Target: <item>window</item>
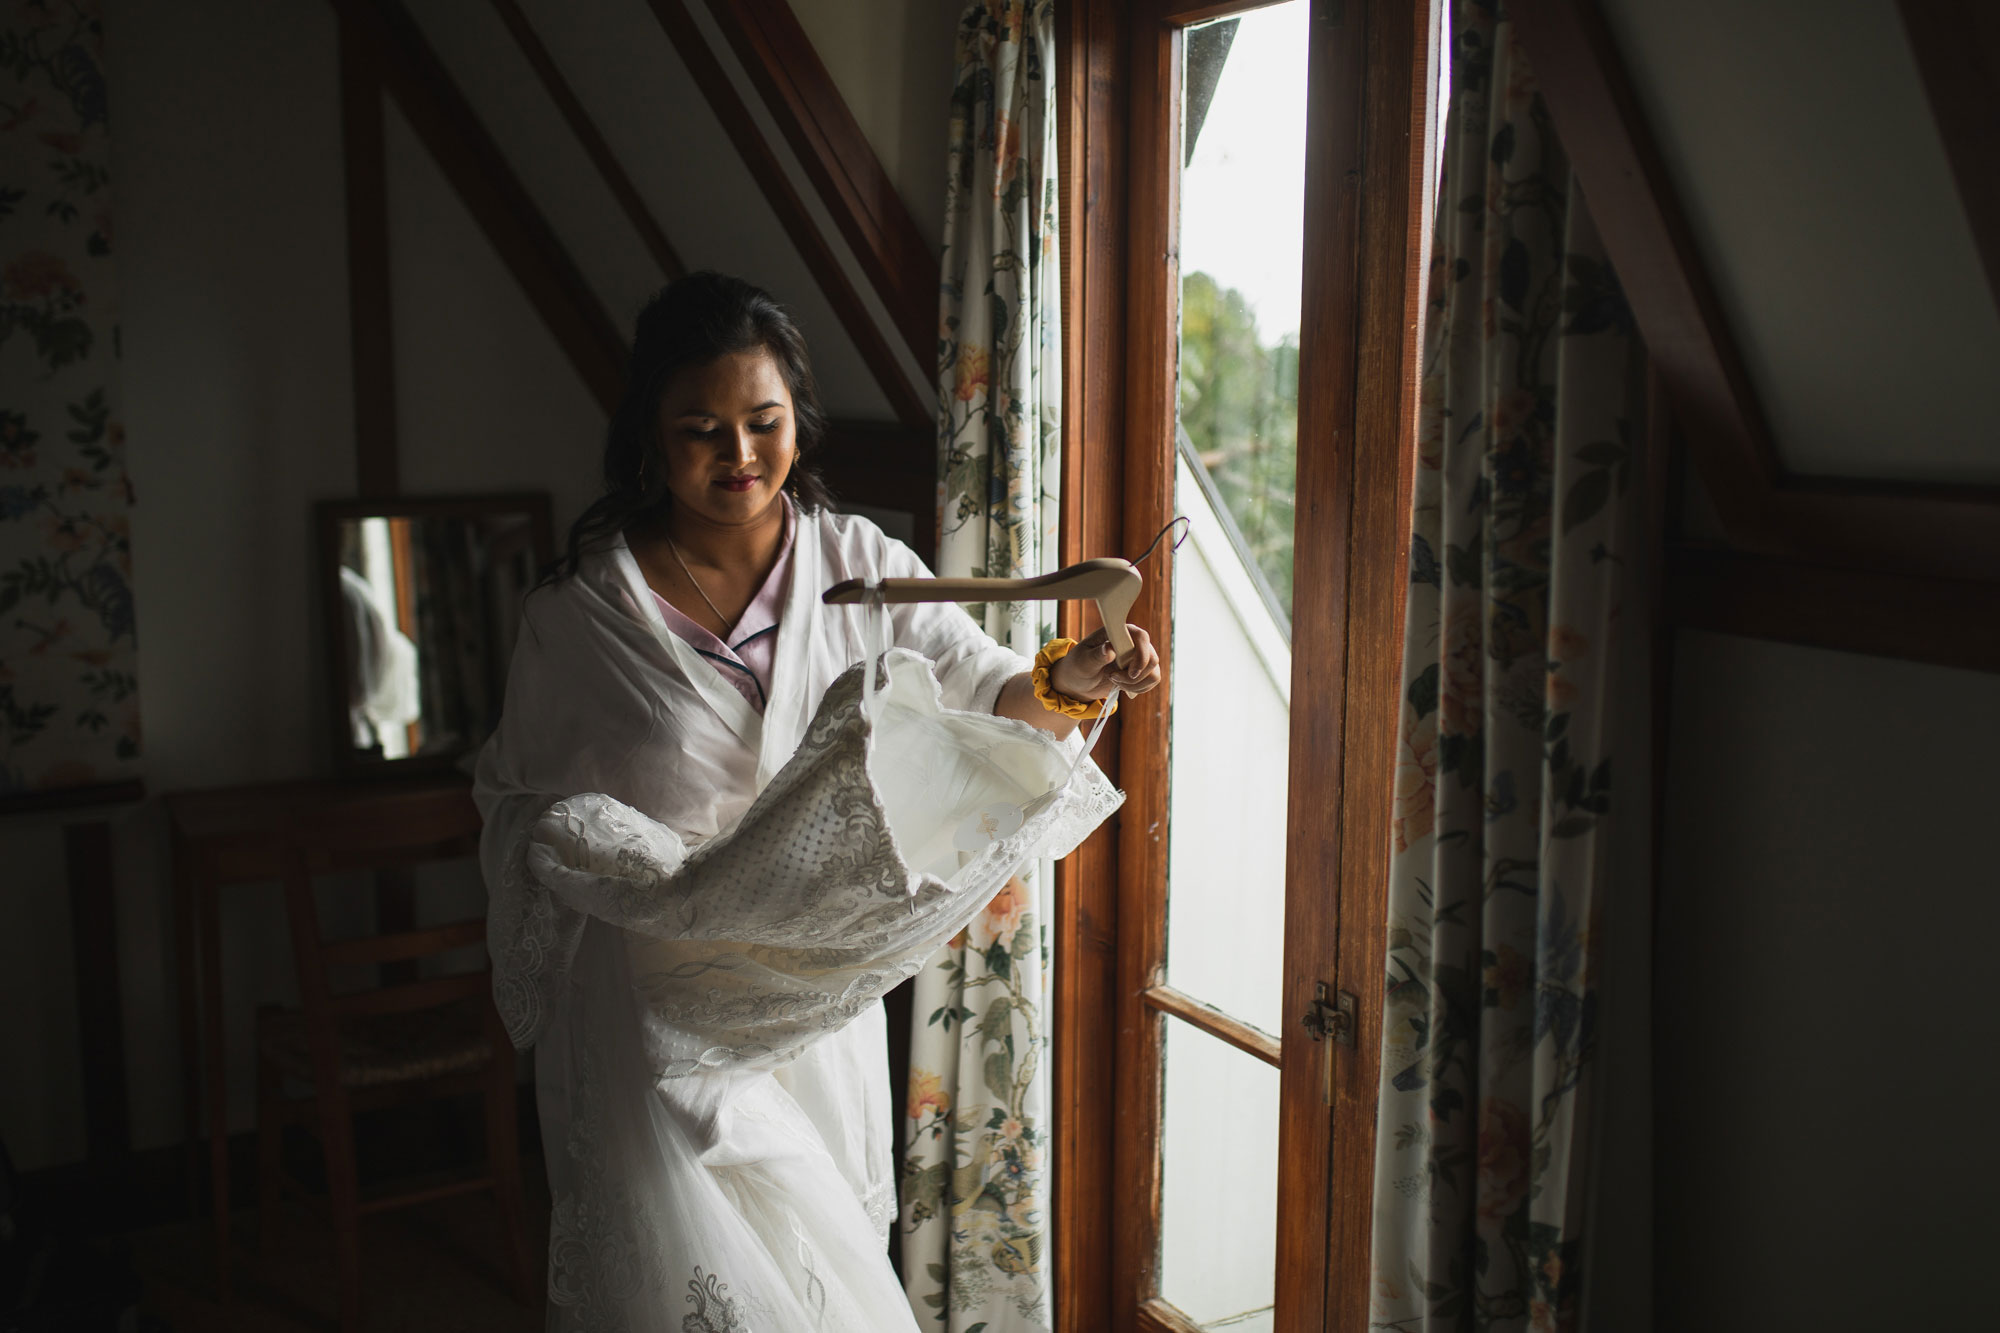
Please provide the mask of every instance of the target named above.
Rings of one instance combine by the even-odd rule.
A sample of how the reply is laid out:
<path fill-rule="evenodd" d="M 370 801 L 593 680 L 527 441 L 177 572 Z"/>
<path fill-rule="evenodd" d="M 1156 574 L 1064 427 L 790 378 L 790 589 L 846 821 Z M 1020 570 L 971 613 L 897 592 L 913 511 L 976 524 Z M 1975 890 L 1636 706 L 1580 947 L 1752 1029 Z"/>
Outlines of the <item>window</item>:
<path fill-rule="evenodd" d="M 1192 518 L 1192 535 L 1171 560 L 1152 562 L 1137 619 L 1152 628 L 1169 670 L 1169 688 L 1126 705 L 1112 757 L 1128 801 L 1117 822 L 1065 864 L 1059 882 L 1056 975 L 1056 1283 L 1062 1329 L 1362 1330 L 1366 1327 L 1376 1068 L 1413 433 L 1415 336 L 1434 6 L 1429 0 L 1289 0 L 1275 4 L 1147 4 L 1078 0 L 1064 20 L 1066 366 L 1065 559 L 1137 551 L 1176 512 Z"/>
<path fill-rule="evenodd" d="M 1170 648 L 1176 683 L 1168 714 L 1165 964 L 1144 996 L 1162 1013 L 1159 1298 L 1204 1329 L 1270 1330 L 1274 1304 L 1289 732 L 1300 293 L 1303 250 L 1308 0 L 1287 2 L 1183 29 L 1179 45 L 1180 177 L 1174 223 L 1179 259 L 1174 508 L 1192 521 L 1173 573 Z"/>

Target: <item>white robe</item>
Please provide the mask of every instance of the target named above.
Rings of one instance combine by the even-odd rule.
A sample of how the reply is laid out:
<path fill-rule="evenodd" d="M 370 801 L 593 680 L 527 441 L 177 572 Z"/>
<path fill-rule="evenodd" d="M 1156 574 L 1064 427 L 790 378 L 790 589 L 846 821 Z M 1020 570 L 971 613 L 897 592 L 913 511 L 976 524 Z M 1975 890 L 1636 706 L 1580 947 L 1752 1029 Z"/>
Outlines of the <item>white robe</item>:
<path fill-rule="evenodd" d="M 622 541 L 587 559 L 577 576 L 531 596 L 510 673 L 502 725 L 481 756 L 475 793 L 487 822 L 482 843 L 497 1001 L 515 1043 L 535 1046 L 538 1102 L 554 1207 L 549 1267 L 550 1329 L 694 1332 L 827 1329 L 871 1333 L 917 1327 L 886 1258 L 885 1239 L 895 1212 L 893 1123 L 878 969 L 853 1005 L 815 1015 L 819 1028 L 764 1059 L 715 1045 L 699 1061 L 670 1059 L 692 1030 L 635 1001 L 635 965 L 697 997 L 716 955 L 693 952 L 675 969 L 671 931 L 641 940 L 652 924 L 605 901 L 556 894 L 526 868 L 534 839 L 562 838 L 559 816 L 575 808 L 619 831 L 617 802 L 666 827 L 638 829 L 633 846 L 674 845 L 652 860 L 644 883 L 658 885 L 685 853 L 733 828 L 798 747 L 829 684 L 868 651 L 866 610 L 822 605 L 818 594 L 841 579 L 927 576 L 918 557 L 858 516 L 800 516 L 766 711 L 761 718 L 703 657 L 668 629 Z M 1028 666 L 949 603 L 893 608 L 894 643 L 930 659 L 943 707 L 989 716 L 1003 684 Z M 1098 788 L 1074 829 L 1101 822 L 1116 798 L 1085 763 Z M 894 963 L 903 976 L 919 969 L 936 940 Z M 624 870 L 645 856 L 614 846 L 601 859 Z M 563 802 L 581 793 L 602 793 L 614 802 Z"/>

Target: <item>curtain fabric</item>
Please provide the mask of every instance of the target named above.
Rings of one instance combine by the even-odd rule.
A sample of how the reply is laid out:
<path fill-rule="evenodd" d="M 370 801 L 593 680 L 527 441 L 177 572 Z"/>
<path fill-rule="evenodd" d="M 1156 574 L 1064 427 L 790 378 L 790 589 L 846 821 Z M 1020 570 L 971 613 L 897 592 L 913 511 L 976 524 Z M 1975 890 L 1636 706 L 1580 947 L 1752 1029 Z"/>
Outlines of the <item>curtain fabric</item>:
<path fill-rule="evenodd" d="M 118 346 L 112 264 L 108 134 L 98 6 L 90 0 L 0 0 L 0 332 L 0 568 L 0 795 L 113 783 L 137 776 L 140 741 L 129 532 L 132 497 L 113 392 Z"/>
<path fill-rule="evenodd" d="M 979 0 L 966 8 L 958 25 L 951 106 L 939 356 L 940 538 L 940 575 L 1011 577 L 1043 572 L 1056 561 L 1061 398 L 1053 0 Z M 1049 1326 L 1046 1025 L 1047 969 L 1044 898 L 1052 877 L 1046 861 L 1014 881 L 915 979 L 900 1224 L 904 1279 L 920 1324 L 961 1333 L 1010 1333 Z M 1054 634 L 1050 604 L 994 604 L 974 609 L 989 635 L 1028 655 Z"/>
<path fill-rule="evenodd" d="M 1644 416 L 1643 355 L 1623 296 L 1507 20 L 1488 0 L 1456 0 L 1452 22 L 1453 85 L 1429 295 L 1405 652 L 1405 690 L 1397 784 L 1375 1210 L 1373 1327 L 1400 1330 L 1565 1330 L 1580 1327 L 1593 1098 L 1602 1028 L 1601 924 L 1608 909 L 1648 888 L 1614 849 L 1615 835 L 1644 827 L 1642 736 L 1617 724 L 1642 666 L 1628 630 L 1645 621 L 1634 574 L 1644 546 L 1633 510 Z"/>

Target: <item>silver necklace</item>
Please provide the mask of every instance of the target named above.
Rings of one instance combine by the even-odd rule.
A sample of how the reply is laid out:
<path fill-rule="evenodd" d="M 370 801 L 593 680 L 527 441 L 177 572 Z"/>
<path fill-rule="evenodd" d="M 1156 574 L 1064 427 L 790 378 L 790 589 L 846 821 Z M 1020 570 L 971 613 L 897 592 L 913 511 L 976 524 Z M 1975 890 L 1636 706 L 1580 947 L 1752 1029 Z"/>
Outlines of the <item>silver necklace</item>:
<path fill-rule="evenodd" d="M 708 596 L 692 572 L 670 535 L 662 534 L 691 585 L 716 617 L 717 621 L 722 627 L 723 635 L 727 635 L 731 627 L 731 623 Z"/>

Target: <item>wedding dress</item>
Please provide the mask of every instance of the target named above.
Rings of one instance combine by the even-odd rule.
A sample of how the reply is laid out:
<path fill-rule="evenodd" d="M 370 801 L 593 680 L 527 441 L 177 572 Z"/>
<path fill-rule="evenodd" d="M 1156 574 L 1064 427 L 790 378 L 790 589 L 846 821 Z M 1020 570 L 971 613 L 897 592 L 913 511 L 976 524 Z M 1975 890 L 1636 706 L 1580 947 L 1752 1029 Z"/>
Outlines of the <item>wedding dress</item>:
<path fill-rule="evenodd" d="M 1071 744 L 991 713 L 1001 685 L 1026 666 L 953 606 L 823 608 L 816 593 L 839 579 L 923 576 L 922 562 L 858 517 L 800 514 L 768 705 L 762 718 L 661 620 L 628 550 L 617 545 L 530 602 L 500 731 L 482 755 L 479 775 L 496 999 L 516 1044 L 535 1046 L 537 1090 L 554 1207 L 549 1260 L 550 1329 L 686 1333 L 915 1330 L 884 1250 L 895 1199 L 881 993 L 918 970 L 1029 858 L 1063 855 L 1114 811 L 1120 797 Z"/>

